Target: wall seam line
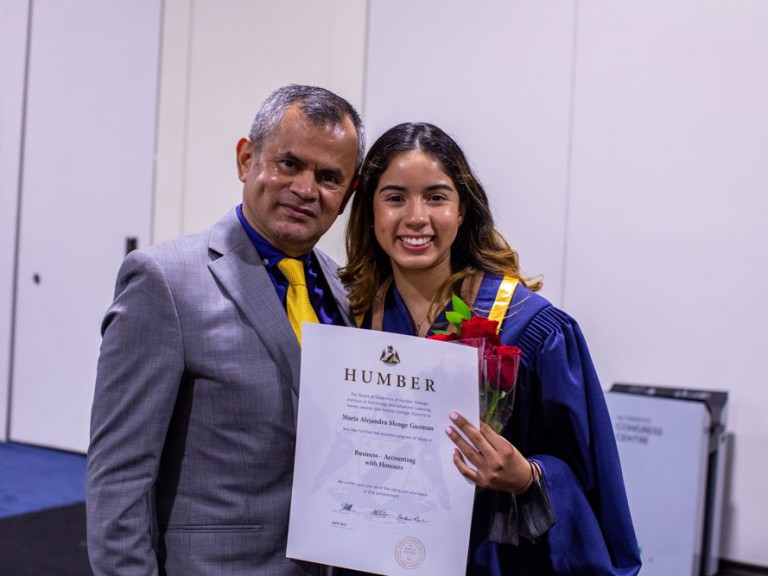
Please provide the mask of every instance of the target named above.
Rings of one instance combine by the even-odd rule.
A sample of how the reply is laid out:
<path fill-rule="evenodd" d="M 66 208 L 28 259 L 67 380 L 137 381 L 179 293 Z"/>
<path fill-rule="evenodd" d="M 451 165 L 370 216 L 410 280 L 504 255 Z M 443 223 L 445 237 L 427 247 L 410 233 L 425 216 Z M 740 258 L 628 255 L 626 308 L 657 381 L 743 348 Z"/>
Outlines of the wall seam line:
<path fill-rule="evenodd" d="M 25 53 L 25 62 L 23 88 L 18 173 L 16 222 L 15 239 L 15 250 L 12 277 L 11 308 L 9 358 L 8 367 L 8 379 L 5 438 L 11 441 L 12 413 L 16 342 L 16 334 L 19 274 L 20 249 L 21 239 L 22 202 L 23 196 L 26 137 L 27 113 L 31 52 L 33 7 L 34 0 L 29 0 L 27 16 L 27 31 Z"/>
<path fill-rule="evenodd" d="M 571 89 L 567 144 L 564 219 L 564 229 L 562 252 L 561 285 L 561 307 L 566 308 L 568 256 L 569 257 L 568 243 L 570 231 L 572 190 L 574 134 L 577 67 L 579 0 L 575 0 L 574 5 L 572 52 Z"/>

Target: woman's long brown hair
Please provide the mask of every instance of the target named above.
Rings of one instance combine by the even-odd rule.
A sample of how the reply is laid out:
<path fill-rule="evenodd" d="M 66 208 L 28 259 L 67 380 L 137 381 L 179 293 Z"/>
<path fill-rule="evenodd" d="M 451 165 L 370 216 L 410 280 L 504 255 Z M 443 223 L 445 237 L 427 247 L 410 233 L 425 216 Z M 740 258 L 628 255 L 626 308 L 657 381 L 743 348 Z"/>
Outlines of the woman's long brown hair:
<path fill-rule="evenodd" d="M 353 199 L 346 234 L 347 265 L 340 270 L 340 278 L 349 291 L 350 305 L 354 314 L 362 314 L 368 310 L 381 283 L 392 274 L 390 259 L 377 242 L 374 232 L 373 198 L 381 176 L 396 155 L 417 149 L 436 160 L 453 182 L 458 192 L 464 216 L 451 250 L 451 275 L 433 297 L 433 302 L 444 302 L 464 278 L 480 271 L 513 277 L 532 290 L 539 290 L 543 283 L 538 279 L 522 278 L 518 255 L 495 228 L 486 193 L 471 169 L 463 151 L 451 137 L 438 127 L 427 123 L 404 123 L 387 130 L 371 147 L 362 166 L 359 184 Z"/>

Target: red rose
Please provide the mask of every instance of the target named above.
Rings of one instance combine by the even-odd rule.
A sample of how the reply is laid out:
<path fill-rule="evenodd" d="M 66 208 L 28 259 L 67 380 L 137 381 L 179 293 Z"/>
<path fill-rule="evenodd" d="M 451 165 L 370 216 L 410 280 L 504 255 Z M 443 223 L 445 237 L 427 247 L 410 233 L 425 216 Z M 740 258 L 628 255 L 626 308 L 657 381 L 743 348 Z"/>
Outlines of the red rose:
<path fill-rule="evenodd" d="M 509 392 L 514 386 L 516 379 L 521 354 L 521 350 L 514 346 L 495 346 L 486 357 L 487 373 L 488 382 L 491 389 L 505 392 Z"/>
<path fill-rule="evenodd" d="M 487 343 L 497 347 L 500 343 L 497 332 L 498 328 L 498 322 L 486 318 L 481 316 L 474 316 L 468 320 L 464 320 L 461 325 L 460 336 L 460 340 L 479 339 L 485 339 Z"/>
<path fill-rule="evenodd" d="M 427 336 L 426 338 L 441 341 L 454 341 L 458 339 L 458 335 L 455 333 L 445 333 L 443 334 L 435 334 Z"/>

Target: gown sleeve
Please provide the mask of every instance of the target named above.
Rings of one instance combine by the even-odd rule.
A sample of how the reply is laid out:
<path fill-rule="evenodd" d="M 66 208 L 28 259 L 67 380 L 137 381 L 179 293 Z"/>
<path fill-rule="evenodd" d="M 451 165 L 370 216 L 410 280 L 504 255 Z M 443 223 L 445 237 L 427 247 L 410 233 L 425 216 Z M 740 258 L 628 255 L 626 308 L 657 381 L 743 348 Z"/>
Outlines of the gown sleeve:
<path fill-rule="evenodd" d="M 515 399 L 514 415 L 504 434 L 527 457 L 539 463 L 544 474 L 545 490 L 556 520 L 544 537 L 554 573 L 627 576 L 637 574 L 640 567 L 638 549 L 627 502 L 615 439 L 603 392 L 581 331 L 576 322 L 566 314 L 547 304 L 525 322 L 525 314 L 516 320 L 514 310 L 506 322 L 511 324 L 502 331 L 502 343 L 518 345 L 523 352 Z"/>

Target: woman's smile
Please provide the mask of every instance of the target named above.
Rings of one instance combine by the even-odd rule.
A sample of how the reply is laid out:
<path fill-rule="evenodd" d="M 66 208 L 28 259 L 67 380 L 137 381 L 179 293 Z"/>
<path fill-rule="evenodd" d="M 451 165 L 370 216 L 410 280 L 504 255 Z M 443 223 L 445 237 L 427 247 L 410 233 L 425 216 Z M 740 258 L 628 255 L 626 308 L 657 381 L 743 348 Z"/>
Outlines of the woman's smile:
<path fill-rule="evenodd" d="M 422 248 L 432 241 L 433 237 L 431 236 L 421 236 L 417 237 L 407 236 L 400 236 L 400 241 L 409 247 L 418 248 Z"/>

